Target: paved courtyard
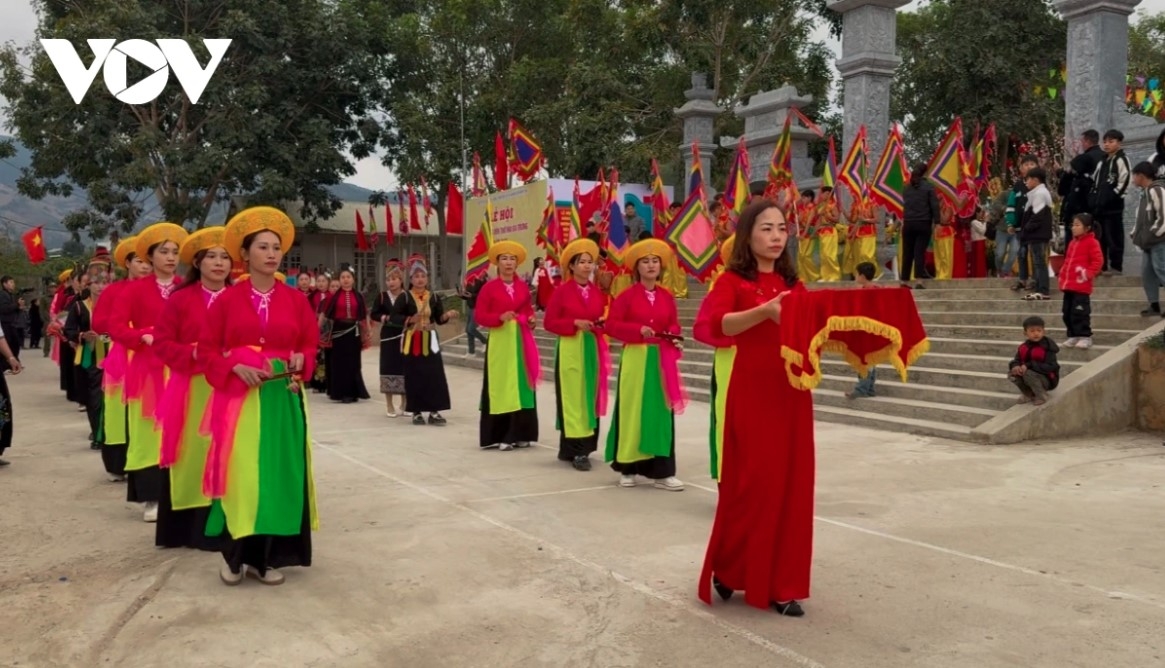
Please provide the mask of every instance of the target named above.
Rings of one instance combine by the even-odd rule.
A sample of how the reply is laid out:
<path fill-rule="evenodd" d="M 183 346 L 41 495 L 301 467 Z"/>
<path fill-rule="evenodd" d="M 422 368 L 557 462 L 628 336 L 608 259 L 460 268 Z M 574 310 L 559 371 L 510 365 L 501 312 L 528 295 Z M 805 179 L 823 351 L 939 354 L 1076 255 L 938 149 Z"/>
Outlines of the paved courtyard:
<path fill-rule="evenodd" d="M 447 428 L 421 427 L 384 417 L 382 400 L 342 406 L 310 395 L 322 529 L 315 536 L 315 566 L 288 570 L 284 587 L 220 585 L 217 554 L 157 549 L 138 508 L 124 502 L 124 486 L 105 481 L 99 455 L 87 449 L 85 417 L 64 402 L 52 363 L 28 351 L 29 370 L 9 380 L 17 410 L 16 438 L 0 486 L 0 666 L 253 667 L 668 666 L 1033 667 L 1161 665 L 1165 658 L 1165 452 L 1159 437 L 1128 432 L 1101 440 L 987 447 L 819 423 L 817 513 L 813 591 L 803 619 L 786 619 L 733 602 L 707 608 L 695 598 L 695 587 L 717 497 L 707 473 L 708 406 L 695 402 L 677 419 L 679 475 L 689 486 L 683 493 L 614 487 L 617 476 L 604 465 L 581 474 L 554 459 L 553 387 L 540 388 L 542 446 L 520 452 L 477 451 L 478 371 L 448 367 L 454 405 Z M 375 355 L 366 355 L 366 383 L 377 388 Z M 773 407 L 773 430 L 781 429 L 780 408 Z"/>

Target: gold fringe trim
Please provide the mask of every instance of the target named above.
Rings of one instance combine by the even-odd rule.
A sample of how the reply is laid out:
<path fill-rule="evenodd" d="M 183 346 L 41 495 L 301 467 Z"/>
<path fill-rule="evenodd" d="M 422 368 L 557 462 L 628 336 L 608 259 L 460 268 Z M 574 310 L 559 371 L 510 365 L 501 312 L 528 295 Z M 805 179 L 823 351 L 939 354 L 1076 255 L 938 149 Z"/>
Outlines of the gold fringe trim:
<path fill-rule="evenodd" d="M 908 382 L 908 369 L 930 349 L 929 339 L 925 337 L 909 350 L 904 362 L 900 355 L 904 344 L 901 331 L 897 328 L 867 316 L 830 316 L 825 325 L 811 340 L 808 349 L 809 361 L 812 371 L 806 371 L 804 354 L 782 344 L 781 356 L 785 363 L 786 372 L 789 382 L 794 388 L 802 390 L 813 390 L 820 384 L 823 375 L 820 366 L 822 352 L 836 352 L 864 378 L 875 365 L 890 364 L 897 370 L 902 382 Z M 843 342 L 829 339 L 834 332 L 863 332 L 886 339 L 890 342 L 887 346 L 867 354 L 864 361 Z M 795 371 L 794 367 L 800 368 L 800 372 Z"/>

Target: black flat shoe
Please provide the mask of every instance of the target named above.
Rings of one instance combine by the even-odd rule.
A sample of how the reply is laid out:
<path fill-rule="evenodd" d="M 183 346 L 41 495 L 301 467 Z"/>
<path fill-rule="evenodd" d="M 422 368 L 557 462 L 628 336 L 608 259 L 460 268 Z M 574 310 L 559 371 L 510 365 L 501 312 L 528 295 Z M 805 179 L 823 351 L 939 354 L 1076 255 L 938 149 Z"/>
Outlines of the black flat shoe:
<path fill-rule="evenodd" d="M 572 466 L 579 471 L 589 471 L 593 468 L 588 457 L 584 456 L 578 456 L 573 459 Z"/>
<path fill-rule="evenodd" d="M 436 426 L 443 426 L 447 423 L 446 419 L 442 416 L 438 414 L 430 414 L 428 418 L 428 424 Z"/>
<path fill-rule="evenodd" d="M 726 602 L 734 595 L 734 591 L 723 584 L 715 577 L 713 577 L 713 586 L 720 598 Z"/>
<path fill-rule="evenodd" d="M 800 605 L 798 601 L 795 600 L 784 603 L 779 603 L 775 602 L 771 604 L 772 609 L 780 615 L 794 617 L 801 617 L 805 614 L 803 609 Z"/>
<path fill-rule="evenodd" d="M 415 425 L 424 425 L 425 421 L 424 416 L 419 414 L 415 414 L 411 422 Z"/>

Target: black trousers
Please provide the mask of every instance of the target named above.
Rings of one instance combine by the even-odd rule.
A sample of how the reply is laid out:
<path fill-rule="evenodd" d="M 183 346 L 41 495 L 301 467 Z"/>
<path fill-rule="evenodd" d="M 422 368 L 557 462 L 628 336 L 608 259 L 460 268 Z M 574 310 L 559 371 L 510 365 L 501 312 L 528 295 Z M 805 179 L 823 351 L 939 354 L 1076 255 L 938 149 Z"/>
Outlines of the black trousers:
<path fill-rule="evenodd" d="M 90 439 L 92 443 L 101 444 L 104 439 L 101 433 L 101 419 L 104 402 L 104 396 L 102 388 L 103 370 L 95 365 L 87 369 L 76 365 L 74 374 L 80 393 L 84 396 L 87 417 L 90 425 Z"/>
<path fill-rule="evenodd" d="M 1069 291 L 1064 291 L 1063 298 L 1062 317 L 1067 329 L 1068 338 L 1090 338 L 1092 334 L 1090 322 L 1091 309 L 1090 302 L 1090 295 Z"/>
<path fill-rule="evenodd" d="M 905 265 L 902 269 L 902 280 L 907 282 L 911 280 L 920 280 L 927 277 L 925 266 L 925 258 L 932 234 L 932 227 L 916 227 L 904 226 L 902 234 L 903 250 L 903 261 Z"/>
<path fill-rule="evenodd" d="M 1123 272 L 1123 261 L 1125 238 L 1123 222 L 1123 208 L 1122 210 L 1097 213 L 1096 220 L 1101 230 L 1100 239 L 1104 261 L 1102 270 L 1106 271 L 1111 270 L 1117 272 Z"/>

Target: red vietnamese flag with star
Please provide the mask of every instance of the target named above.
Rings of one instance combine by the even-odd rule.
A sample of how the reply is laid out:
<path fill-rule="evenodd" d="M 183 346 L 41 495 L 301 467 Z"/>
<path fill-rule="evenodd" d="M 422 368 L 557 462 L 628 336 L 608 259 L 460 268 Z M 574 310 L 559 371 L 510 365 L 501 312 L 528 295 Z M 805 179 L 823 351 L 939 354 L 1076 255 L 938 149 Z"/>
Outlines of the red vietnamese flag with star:
<path fill-rule="evenodd" d="M 37 227 L 22 235 L 22 240 L 24 244 L 30 263 L 34 265 L 45 262 L 47 255 L 44 245 L 43 232 L 43 227 Z"/>

